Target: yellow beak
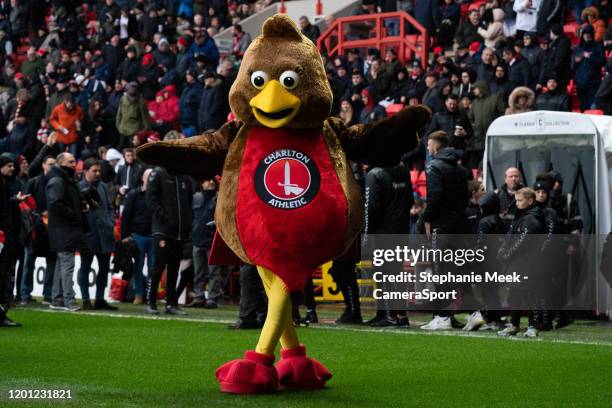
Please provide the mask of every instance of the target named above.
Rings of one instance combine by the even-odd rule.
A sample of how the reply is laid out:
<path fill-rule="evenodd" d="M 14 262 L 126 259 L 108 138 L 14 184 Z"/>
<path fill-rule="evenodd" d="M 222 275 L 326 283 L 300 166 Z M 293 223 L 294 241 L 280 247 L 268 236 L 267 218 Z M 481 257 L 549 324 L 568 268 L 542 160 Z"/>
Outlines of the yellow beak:
<path fill-rule="evenodd" d="M 251 99 L 249 103 L 256 118 L 262 125 L 272 128 L 278 128 L 283 126 L 290 122 L 299 110 L 301 103 L 299 98 L 287 90 L 276 80 L 270 80 L 256 96 Z"/>

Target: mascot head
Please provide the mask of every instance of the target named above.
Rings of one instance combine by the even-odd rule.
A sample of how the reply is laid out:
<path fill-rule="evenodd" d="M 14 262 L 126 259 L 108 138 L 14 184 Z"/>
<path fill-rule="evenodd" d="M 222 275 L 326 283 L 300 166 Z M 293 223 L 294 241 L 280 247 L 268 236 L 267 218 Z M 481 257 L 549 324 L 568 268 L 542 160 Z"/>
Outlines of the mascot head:
<path fill-rule="evenodd" d="M 333 98 L 319 51 L 313 43 L 301 33 L 296 25 L 288 16 L 280 14 L 267 19 L 264 24 L 262 34 L 253 41 L 245 53 L 236 79 L 231 88 L 229 96 L 230 106 L 237 119 L 251 125 L 273 128 L 309 128 L 319 126 L 329 116 Z"/>

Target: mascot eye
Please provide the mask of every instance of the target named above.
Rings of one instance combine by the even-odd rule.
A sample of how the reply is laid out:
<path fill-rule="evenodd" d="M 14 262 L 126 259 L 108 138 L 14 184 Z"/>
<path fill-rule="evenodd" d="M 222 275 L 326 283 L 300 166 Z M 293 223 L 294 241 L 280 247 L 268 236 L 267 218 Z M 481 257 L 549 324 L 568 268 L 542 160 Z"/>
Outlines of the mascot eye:
<path fill-rule="evenodd" d="M 267 82 L 268 82 L 269 78 L 267 73 L 263 71 L 256 71 L 251 74 L 251 82 L 254 87 L 258 89 L 262 89 Z"/>
<path fill-rule="evenodd" d="M 280 77 L 280 81 L 283 86 L 288 89 L 293 89 L 298 86 L 299 80 L 299 75 L 294 71 L 289 70 L 282 73 Z"/>

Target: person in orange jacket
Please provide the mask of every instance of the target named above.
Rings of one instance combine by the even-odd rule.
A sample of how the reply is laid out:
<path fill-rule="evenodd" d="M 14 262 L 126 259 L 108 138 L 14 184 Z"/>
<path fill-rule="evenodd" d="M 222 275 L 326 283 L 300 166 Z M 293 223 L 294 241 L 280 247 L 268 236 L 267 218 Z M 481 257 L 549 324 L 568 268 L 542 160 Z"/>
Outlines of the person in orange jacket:
<path fill-rule="evenodd" d="M 64 98 L 63 102 L 54 107 L 51 113 L 49 121 L 50 125 L 57 131 L 57 139 L 58 145 L 61 151 L 68 151 L 76 156 L 77 152 L 77 143 L 79 139 L 79 134 L 84 116 L 81 107 L 75 104 L 72 95 L 68 94 Z"/>

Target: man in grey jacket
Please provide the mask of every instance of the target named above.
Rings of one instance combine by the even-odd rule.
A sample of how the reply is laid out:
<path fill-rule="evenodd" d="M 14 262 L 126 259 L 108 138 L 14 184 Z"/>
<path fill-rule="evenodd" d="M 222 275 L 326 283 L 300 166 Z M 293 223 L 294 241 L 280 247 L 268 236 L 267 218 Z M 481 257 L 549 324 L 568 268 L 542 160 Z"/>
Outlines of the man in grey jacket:
<path fill-rule="evenodd" d="M 81 291 L 83 302 L 83 309 L 93 309 L 116 310 L 118 308 L 108 304 L 104 298 L 104 293 L 107 286 L 110 267 L 110 255 L 115 246 L 113 231 L 114 225 L 114 209 L 108 198 L 108 193 L 105 184 L 100 182 L 101 176 L 101 164 L 99 160 L 94 158 L 90 158 L 84 161 L 84 175 L 79 185 L 82 196 L 88 202 L 89 210 L 85 215 L 86 229 L 84 236 L 84 246 L 81 252 L 81 265 L 77 279 Z M 94 255 L 97 259 L 98 265 L 98 272 L 95 279 L 96 286 L 95 303 L 91 305 L 89 293 L 89 274 Z"/>

